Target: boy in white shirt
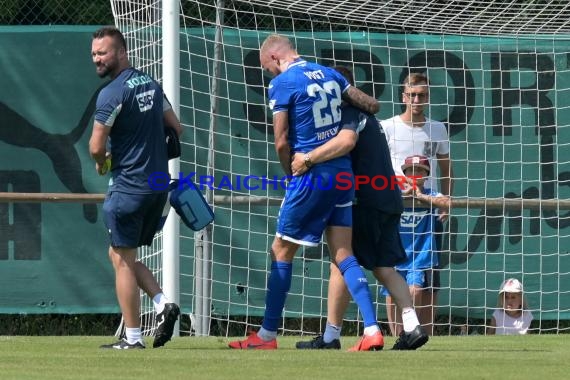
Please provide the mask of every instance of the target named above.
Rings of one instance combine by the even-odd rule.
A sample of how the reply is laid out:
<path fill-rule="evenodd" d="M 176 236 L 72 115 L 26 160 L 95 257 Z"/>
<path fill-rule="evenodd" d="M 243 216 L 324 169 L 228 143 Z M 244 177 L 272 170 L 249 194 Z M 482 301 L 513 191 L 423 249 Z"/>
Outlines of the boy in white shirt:
<path fill-rule="evenodd" d="M 425 110 L 429 104 L 429 81 L 426 75 L 421 73 L 410 73 L 404 80 L 402 84 L 402 100 L 406 107 L 404 113 L 380 122 L 387 139 L 393 166 L 396 175 L 404 175 L 401 168 L 408 156 L 424 156 L 428 158 L 431 171 L 423 186 L 446 196 L 451 196 L 452 190 L 452 172 L 450 156 L 450 147 L 448 134 L 444 124 L 438 121 L 430 119 L 425 115 Z M 433 269 L 433 282 L 434 286 L 422 304 L 437 305 L 437 292 L 440 284 L 438 267 Z M 439 222 L 436 227 L 439 242 L 443 229 L 443 223 L 448 219 L 448 210 L 439 210 Z M 389 309 L 388 321 L 394 323 L 394 310 Z M 439 168 L 440 188 L 437 179 L 437 168 Z M 387 297 L 387 302 L 392 305 L 391 297 Z M 428 333 L 433 334 L 433 325 Z M 438 250 L 442 245 L 438 243 Z"/>
<path fill-rule="evenodd" d="M 436 170 L 432 170 L 430 177 L 426 182 L 426 187 L 440 192 L 445 195 L 451 195 L 452 184 L 451 182 L 452 174 L 450 156 L 449 158 L 450 148 L 448 133 L 443 123 L 426 117 L 424 111 L 429 102 L 429 83 L 427 77 L 420 73 L 411 73 L 403 82 L 402 100 L 406 107 L 404 113 L 382 121 L 381 124 L 386 136 L 392 160 L 392 165 L 397 175 L 403 175 L 401 168 L 406 157 L 416 155 L 428 157 L 432 169 L 439 167 L 441 183 L 441 190 L 438 186 Z"/>

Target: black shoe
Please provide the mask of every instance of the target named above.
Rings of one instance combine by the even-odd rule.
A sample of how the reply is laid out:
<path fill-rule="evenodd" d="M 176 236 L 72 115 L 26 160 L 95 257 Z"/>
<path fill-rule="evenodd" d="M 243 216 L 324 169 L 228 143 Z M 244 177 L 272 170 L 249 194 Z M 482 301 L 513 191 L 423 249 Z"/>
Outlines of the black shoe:
<path fill-rule="evenodd" d="M 141 341 L 137 341 L 137 342 L 133 344 L 129 344 L 127 340 L 124 338 L 119 341 L 115 343 L 111 344 L 101 345 L 100 348 L 103 349 L 117 349 L 121 350 L 128 349 L 145 349 L 145 344 Z"/>
<path fill-rule="evenodd" d="M 394 345 L 392 349 L 395 350 L 415 350 L 420 347 L 424 345 L 429 340 L 429 336 L 422 327 L 418 325 L 415 329 L 410 332 L 406 333 L 405 331 L 402 331 L 399 337 Z"/>
<path fill-rule="evenodd" d="M 174 303 L 168 303 L 164 305 L 164 310 L 156 316 L 157 326 L 155 334 L 155 338 L 153 344 L 153 348 L 164 346 L 171 338 L 173 334 L 174 327 L 180 313 L 179 306 Z"/>
<path fill-rule="evenodd" d="M 340 339 L 335 339 L 328 343 L 325 343 L 322 336 L 318 336 L 309 341 L 301 341 L 296 343 L 296 348 L 299 349 L 341 349 Z"/>

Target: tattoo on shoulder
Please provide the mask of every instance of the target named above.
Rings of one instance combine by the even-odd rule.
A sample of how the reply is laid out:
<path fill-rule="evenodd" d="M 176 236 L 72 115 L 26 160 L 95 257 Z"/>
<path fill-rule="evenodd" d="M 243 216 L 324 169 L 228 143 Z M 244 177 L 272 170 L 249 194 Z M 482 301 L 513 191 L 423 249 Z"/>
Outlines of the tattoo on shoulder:
<path fill-rule="evenodd" d="M 350 87 L 347 93 L 351 104 L 364 111 L 370 113 L 377 113 L 377 100 L 366 94 L 360 90 L 355 87 Z"/>

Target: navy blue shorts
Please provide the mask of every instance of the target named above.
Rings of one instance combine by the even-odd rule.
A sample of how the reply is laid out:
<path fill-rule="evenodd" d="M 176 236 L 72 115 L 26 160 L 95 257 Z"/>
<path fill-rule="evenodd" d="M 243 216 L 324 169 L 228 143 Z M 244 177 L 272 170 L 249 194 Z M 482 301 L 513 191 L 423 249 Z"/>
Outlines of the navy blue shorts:
<path fill-rule="evenodd" d="M 399 227 L 401 214 L 388 214 L 366 205 L 354 205 L 352 210 L 353 218 L 353 231 L 352 246 L 356 257 L 360 265 L 369 270 L 372 270 L 377 267 L 393 267 L 401 263 L 406 261 L 407 257 L 401 241 Z"/>
<path fill-rule="evenodd" d="M 149 194 L 130 194 L 119 192 L 109 192 L 106 196 L 103 206 L 104 218 L 105 224 L 108 230 L 112 247 L 123 248 L 137 248 L 144 245 L 151 246 L 156 230 L 159 230 L 163 210 L 168 196 L 168 192 L 157 192 Z"/>

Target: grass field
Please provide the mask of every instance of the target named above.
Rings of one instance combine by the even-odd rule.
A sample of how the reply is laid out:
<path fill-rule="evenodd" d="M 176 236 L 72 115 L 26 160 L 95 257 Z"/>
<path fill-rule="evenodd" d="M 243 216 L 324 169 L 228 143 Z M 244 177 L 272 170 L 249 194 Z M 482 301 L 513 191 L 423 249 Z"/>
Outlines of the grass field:
<path fill-rule="evenodd" d="M 433 337 L 426 346 L 416 351 L 390 351 L 394 338 L 386 337 L 386 350 L 379 352 L 365 352 L 349 353 L 344 350 L 357 341 L 355 337 L 342 338 L 343 349 L 339 351 L 300 351 L 293 347 L 299 337 L 280 337 L 278 351 L 235 351 L 227 348 L 228 339 L 213 337 L 202 338 L 192 337 L 177 338 L 160 349 L 151 349 L 151 339 L 147 339 L 147 349 L 128 351 L 102 350 L 97 346 L 113 341 L 111 337 L 46 337 L 0 336 L 0 379 L 206 379 L 258 379 L 281 380 L 306 379 L 422 379 L 502 379 L 540 379 L 544 380 L 570 378 L 570 335 L 528 335 L 511 337 L 459 336 Z"/>

